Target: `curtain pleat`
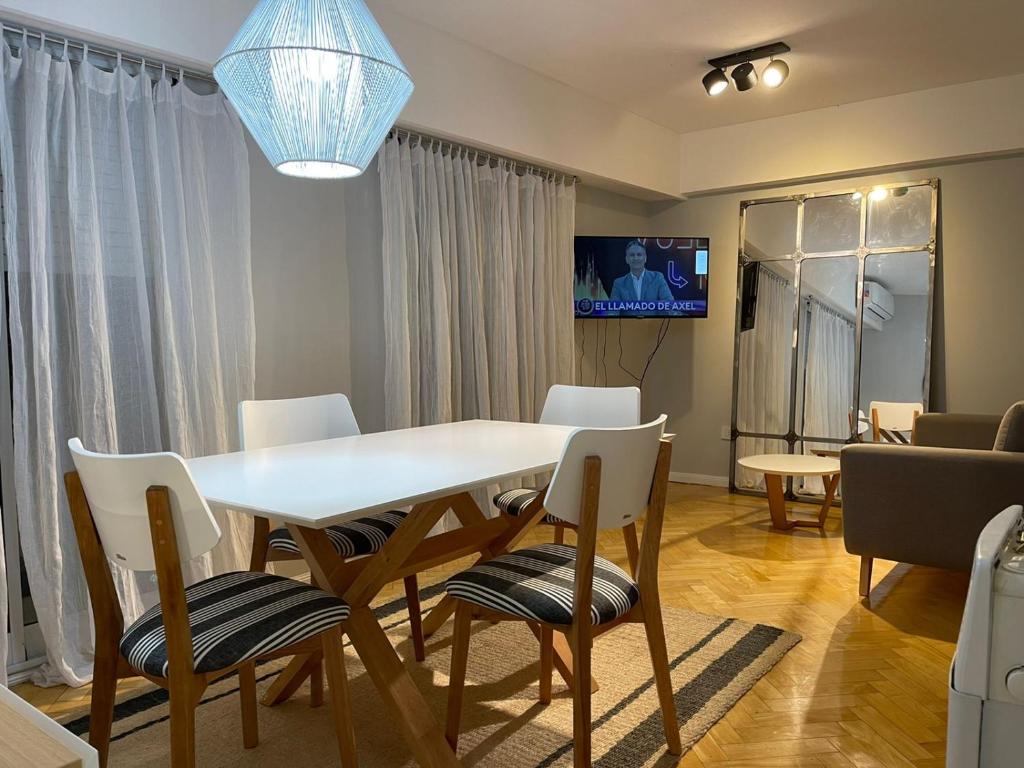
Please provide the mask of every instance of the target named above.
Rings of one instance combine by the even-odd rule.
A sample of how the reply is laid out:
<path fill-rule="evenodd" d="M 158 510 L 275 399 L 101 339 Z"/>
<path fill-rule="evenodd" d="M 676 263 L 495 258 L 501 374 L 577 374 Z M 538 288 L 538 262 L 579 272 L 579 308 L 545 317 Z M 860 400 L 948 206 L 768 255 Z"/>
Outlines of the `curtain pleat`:
<path fill-rule="evenodd" d="M 33 600 L 47 648 L 48 662 L 35 677 L 36 683 L 87 683 L 92 665 L 92 637 L 88 598 L 63 489 L 62 474 L 72 467 L 65 441 L 79 435 L 90 449 L 124 453 L 171 450 L 190 456 L 227 451 L 236 445 L 235 407 L 254 392 L 255 334 L 251 285 L 248 159 L 241 125 L 220 94 L 200 97 L 183 85 L 75 64 L 23 46 L 19 59 L 4 45 L 0 113 L 0 162 L 3 174 L 12 370 L 16 490 L 22 550 Z M 249 519 L 218 511 L 224 537 L 213 553 L 189 565 L 192 579 L 245 565 L 251 534 Z M 153 577 L 113 566 L 114 578 L 129 622 L 157 599 Z"/>
<path fill-rule="evenodd" d="M 389 138 L 380 150 L 378 164 L 382 187 L 385 332 L 385 403 L 387 428 L 392 429 L 466 419 L 536 420 L 549 386 L 573 382 L 572 276 L 575 193 L 573 184 L 529 173 L 519 176 L 509 163 L 481 164 L 472 150 L 436 146 L 428 141 Z"/>
<path fill-rule="evenodd" d="M 824 307 L 816 300 L 811 300 L 806 331 L 807 354 L 805 379 L 803 435 L 846 439 L 850 433 L 849 417 L 853 400 L 853 377 L 855 342 L 855 327 L 853 322 Z M 824 494 L 824 485 L 819 477 L 806 477 L 801 481 L 804 492 L 814 494 Z M 840 445 L 808 442 L 802 448 L 808 455 L 817 449 L 836 450 Z"/>
<path fill-rule="evenodd" d="M 739 348 L 740 366 L 739 371 L 737 425 L 740 431 L 783 434 L 788 431 L 793 328 L 794 290 L 788 282 L 771 270 L 759 265 L 757 304 L 754 328 L 741 332 Z M 783 441 L 745 437 L 737 442 L 737 457 L 787 451 Z M 736 466 L 736 485 L 742 488 L 764 490 L 764 475 Z"/>

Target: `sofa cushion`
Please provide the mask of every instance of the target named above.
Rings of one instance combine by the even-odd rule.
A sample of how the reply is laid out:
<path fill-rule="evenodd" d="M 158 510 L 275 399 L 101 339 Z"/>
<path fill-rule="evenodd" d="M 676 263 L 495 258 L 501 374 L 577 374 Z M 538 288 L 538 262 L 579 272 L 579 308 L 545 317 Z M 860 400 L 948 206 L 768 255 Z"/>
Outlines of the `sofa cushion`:
<path fill-rule="evenodd" d="M 1007 410 L 1000 424 L 993 449 L 998 451 L 1019 452 L 1024 452 L 1024 401 L 1018 401 Z"/>
<path fill-rule="evenodd" d="M 917 418 L 915 433 L 915 445 L 929 447 L 974 449 L 981 450 L 991 450 L 1003 415 L 986 415 L 947 413 L 926 413 Z"/>

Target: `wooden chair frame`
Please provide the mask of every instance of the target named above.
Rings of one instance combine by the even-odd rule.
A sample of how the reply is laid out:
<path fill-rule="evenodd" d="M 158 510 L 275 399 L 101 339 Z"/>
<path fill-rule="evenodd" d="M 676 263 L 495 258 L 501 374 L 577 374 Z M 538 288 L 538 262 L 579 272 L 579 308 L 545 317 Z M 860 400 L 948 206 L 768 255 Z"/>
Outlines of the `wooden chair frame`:
<path fill-rule="evenodd" d="M 565 636 L 572 651 L 574 767 L 587 768 L 591 765 L 591 649 L 595 638 L 624 623 L 642 623 L 645 629 L 669 752 L 677 756 L 682 750 L 667 654 L 658 583 L 658 570 L 672 443 L 661 440 L 643 530 L 643 537 L 632 572 L 641 596 L 631 611 L 614 621 L 595 627 L 591 624 L 590 608 L 592 600 L 601 470 L 601 459 L 596 456 L 588 456 L 585 461 L 581 508 L 577 533 L 577 554 L 574 587 L 574 622 L 568 626 L 526 621 L 541 638 L 540 702 L 546 704 L 551 702 L 553 647 L 555 633 Z M 451 669 L 448 697 L 446 737 L 454 751 L 458 742 L 472 619 L 478 618 L 490 621 L 525 621 L 522 617 L 480 609 L 463 600 L 456 600 Z M 531 504 L 521 513 L 530 519 L 524 522 L 524 529 L 529 529 L 546 514 L 543 504 Z"/>
<path fill-rule="evenodd" d="M 622 528 L 622 532 L 626 549 L 628 561 L 631 571 L 635 572 L 637 568 L 640 548 L 637 530 L 635 523 L 632 523 Z M 564 544 L 565 540 L 565 531 L 570 530 L 576 532 L 578 537 L 578 527 L 568 523 L 557 523 L 553 525 L 555 529 L 554 536 L 554 543 L 559 544 Z"/>
<path fill-rule="evenodd" d="M 877 408 L 871 408 L 871 424 L 873 441 L 877 443 L 883 441 L 892 442 L 900 445 L 903 441 L 895 439 L 890 432 L 880 426 L 880 418 Z M 914 409 L 912 417 L 912 422 L 910 444 L 915 446 L 916 442 L 916 422 L 920 414 L 918 410 Z"/>
<path fill-rule="evenodd" d="M 342 627 L 336 626 L 317 637 L 267 655 L 209 673 L 197 673 L 194 668 L 193 648 L 180 559 L 167 487 L 154 485 L 147 490 L 147 503 L 164 628 L 167 637 L 168 677 L 155 677 L 131 668 L 118 649 L 124 632 L 124 618 L 106 557 L 79 474 L 74 471 L 65 474 L 65 485 L 94 615 L 96 637 L 90 718 L 89 743 L 98 750 L 101 768 L 107 765 L 117 683 L 121 679 L 141 676 L 169 691 L 171 746 L 171 764 L 176 768 L 195 768 L 195 711 L 207 686 L 232 672 L 238 672 L 244 748 L 258 746 L 258 731 L 255 668 L 258 661 L 313 652 L 323 655 L 333 699 L 333 714 L 342 766 L 355 768 L 356 756 L 344 659 Z"/>

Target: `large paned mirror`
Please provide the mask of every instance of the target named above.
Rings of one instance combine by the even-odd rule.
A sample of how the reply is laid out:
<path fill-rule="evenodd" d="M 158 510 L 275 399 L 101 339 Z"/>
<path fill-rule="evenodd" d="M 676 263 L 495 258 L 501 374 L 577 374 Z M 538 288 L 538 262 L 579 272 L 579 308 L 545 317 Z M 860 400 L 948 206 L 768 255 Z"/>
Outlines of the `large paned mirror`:
<path fill-rule="evenodd" d="M 736 465 L 737 458 L 762 453 L 835 454 L 846 442 L 882 439 L 876 426 L 893 412 L 920 413 L 927 409 L 937 218 L 937 179 L 920 182 L 744 201 L 740 211 L 740 247 L 733 394 L 732 488 L 740 491 L 763 492 L 763 478 Z M 797 495 L 819 496 L 824 491 L 819 477 L 793 480 L 788 490 Z M 912 416 L 905 423 L 882 424 L 881 436 L 897 442 L 908 439 Z"/>

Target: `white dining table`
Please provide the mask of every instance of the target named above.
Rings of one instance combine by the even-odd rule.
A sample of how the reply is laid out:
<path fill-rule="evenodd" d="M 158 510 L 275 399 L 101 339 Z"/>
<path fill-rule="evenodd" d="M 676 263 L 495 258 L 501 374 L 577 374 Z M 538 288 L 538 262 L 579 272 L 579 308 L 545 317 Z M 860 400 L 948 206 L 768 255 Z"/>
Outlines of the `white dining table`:
<path fill-rule="evenodd" d="M 538 504 L 517 517 L 487 518 L 469 494 L 473 490 L 555 469 L 572 427 L 526 423 L 474 420 L 224 454 L 193 459 L 187 463 L 198 488 L 211 504 L 287 524 L 317 582 L 344 599 L 353 609 L 344 629 L 417 761 L 423 766 L 454 766 L 459 764 L 430 708 L 410 678 L 369 604 L 391 581 L 474 553 L 486 559 L 512 548 L 541 517 Z M 329 526 L 393 508 L 411 506 L 409 515 L 377 554 L 346 562 L 337 555 L 323 530 Z M 263 702 L 272 705 L 289 697 L 320 660 L 311 656 L 294 658 L 270 688 Z M 423 621 L 426 635 L 435 630 L 450 616 L 452 602 L 443 599 Z M 570 685 L 572 665 L 566 644 L 556 646 L 555 666 Z M 462 527 L 430 537 L 432 528 L 451 509 Z"/>

